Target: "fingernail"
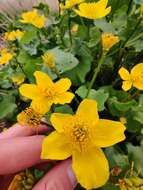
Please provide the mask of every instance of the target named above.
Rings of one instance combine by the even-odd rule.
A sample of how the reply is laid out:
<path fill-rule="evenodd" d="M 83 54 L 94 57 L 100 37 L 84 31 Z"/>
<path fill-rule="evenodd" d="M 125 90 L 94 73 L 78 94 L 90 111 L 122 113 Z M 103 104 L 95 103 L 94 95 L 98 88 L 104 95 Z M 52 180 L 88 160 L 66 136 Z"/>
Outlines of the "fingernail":
<path fill-rule="evenodd" d="M 73 188 L 76 186 L 77 182 L 76 178 L 72 169 L 72 168 L 71 164 L 68 168 L 68 169 L 67 173 L 70 181 Z"/>

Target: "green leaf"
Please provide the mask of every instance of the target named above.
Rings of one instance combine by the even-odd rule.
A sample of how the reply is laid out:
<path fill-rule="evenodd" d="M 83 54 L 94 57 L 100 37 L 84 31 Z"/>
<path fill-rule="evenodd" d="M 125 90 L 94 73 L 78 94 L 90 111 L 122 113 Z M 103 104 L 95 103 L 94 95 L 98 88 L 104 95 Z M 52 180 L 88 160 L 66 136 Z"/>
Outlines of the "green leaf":
<path fill-rule="evenodd" d="M 106 92 L 102 89 L 97 90 L 97 91 L 93 89 L 91 89 L 87 98 L 96 100 L 98 105 L 98 111 L 103 111 L 105 109 L 104 105 L 107 100 L 109 96 L 109 95 L 108 93 L 104 93 Z M 86 97 L 88 91 L 86 87 L 87 86 L 83 86 L 79 87 L 75 93 L 79 95 L 82 99 L 86 98 Z"/>
<path fill-rule="evenodd" d="M 135 166 L 136 172 L 140 171 L 143 177 L 143 146 L 135 146 L 130 143 L 128 144 L 127 145 L 128 153 L 130 161 L 134 161 L 135 162 Z"/>
<path fill-rule="evenodd" d="M 24 36 L 21 38 L 20 43 L 22 45 L 28 44 L 34 40 L 38 39 L 37 38 L 37 30 L 35 29 L 36 30 L 32 29 L 34 30 L 25 31 Z"/>
<path fill-rule="evenodd" d="M 60 73 L 63 73 L 72 69 L 77 66 L 79 62 L 78 60 L 72 53 L 64 51 L 65 50 L 60 49 L 57 47 L 55 48 L 48 51 L 48 52 L 53 54 L 55 58 L 55 61 L 56 67 Z"/>
<path fill-rule="evenodd" d="M 108 102 L 108 106 L 111 114 L 114 116 L 119 116 L 124 115 L 122 114 L 126 112 L 134 106 L 136 105 L 136 101 L 134 100 L 132 100 L 127 102 L 123 102 L 117 101 L 119 100 L 115 97 L 111 97 L 113 98 L 109 98 Z"/>
<path fill-rule="evenodd" d="M 109 183 L 104 186 L 105 187 L 100 188 L 100 190 L 120 190 L 120 188 L 116 185 Z"/>
<path fill-rule="evenodd" d="M 105 20 L 107 19 L 100 19 L 95 21 L 94 22 L 95 26 L 102 30 L 104 32 L 115 33 L 115 30 L 111 23 L 109 23 Z"/>
<path fill-rule="evenodd" d="M 4 95 L 6 96 L 1 96 L 0 103 L 0 119 L 3 119 L 13 113 L 17 107 L 16 103 L 15 105 L 15 100 L 14 96 L 8 95 Z"/>
<path fill-rule="evenodd" d="M 92 56 L 90 51 L 87 46 L 86 47 L 83 43 L 82 45 L 78 40 L 77 43 L 78 44 L 76 48 L 75 47 L 75 51 L 77 55 L 79 58 L 79 64 L 73 69 L 68 72 L 64 73 L 64 77 L 65 76 L 69 77 L 72 81 L 72 82 L 74 85 L 78 85 L 83 83 L 85 82 L 85 78 L 87 74 L 90 70 L 92 61 Z"/>
<path fill-rule="evenodd" d="M 55 106 L 54 111 L 54 112 L 59 113 L 64 113 L 73 114 L 73 112 L 72 108 L 68 105 L 65 105 L 61 106 Z"/>
<path fill-rule="evenodd" d="M 105 151 L 105 153 L 109 162 L 110 168 L 112 168 L 117 166 L 121 168 L 122 170 L 126 170 L 126 169 L 130 168 L 130 164 L 128 158 L 128 156 L 123 153 L 125 152 L 122 152 L 122 149 L 118 149 L 114 147 L 109 147 L 111 148 L 106 148 Z"/>

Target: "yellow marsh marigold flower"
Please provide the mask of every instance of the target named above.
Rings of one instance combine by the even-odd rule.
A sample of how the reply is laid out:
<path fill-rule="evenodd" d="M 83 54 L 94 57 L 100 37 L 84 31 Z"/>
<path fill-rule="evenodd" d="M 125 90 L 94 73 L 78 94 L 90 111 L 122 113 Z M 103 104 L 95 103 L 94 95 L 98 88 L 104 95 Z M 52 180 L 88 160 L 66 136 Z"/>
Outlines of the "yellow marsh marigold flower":
<path fill-rule="evenodd" d="M 69 9 L 73 7 L 78 4 L 79 4 L 85 0 L 66 0 L 65 2 L 65 6 L 63 3 L 60 4 L 60 8 L 63 9 Z"/>
<path fill-rule="evenodd" d="M 38 110 L 38 112 L 43 114 L 49 111 L 52 104 L 61 104 L 70 103 L 72 100 L 74 96 L 74 94 L 70 92 L 67 92 L 71 85 L 71 83 L 70 79 L 66 78 L 63 78 L 58 81 L 54 83 L 51 79 L 46 73 L 38 71 L 37 70 L 34 74 L 35 78 L 36 76 L 37 85 L 33 84 L 23 84 L 19 89 L 21 94 L 26 97 L 33 100 L 31 105 L 32 107 L 35 111 Z"/>
<path fill-rule="evenodd" d="M 21 39 L 23 37 L 24 33 L 25 32 L 23 32 L 18 29 L 18 30 L 10 32 L 6 32 L 4 38 L 9 41 L 14 41 L 18 39 Z"/>
<path fill-rule="evenodd" d="M 108 50 L 113 46 L 120 41 L 119 37 L 114 35 L 111 33 L 103 33 L 102 36 L 102 45 L 104 50 Z"/>
<path fill-rule="evenodd" d="M 105 184 L 109 177 L 109 169 L 108 162 L 101 148 L 111 146 L 125 139 L 124 130 L 125 132 L 125 126 L 120 122 L 103 119 L 99 119 L 99 116 L 97 110 L 97 104 L 95 100 L 84 99 L 80 104 L 75 115 L 57 113 L 53 113 L 51 117 L 51 122 L 56 131 L 52 132 L 49 136 L 44 139 L 42 147 L 42 151 L 41 158 L 44 159 L 63 160 L 69 158 L 72 154 L 72 161 L 73 159 L 72 167 L 78 181 L 81 185 L 87 189 L 97 188 Z"/>
<path fill-rule="evenodd" d="M 140 63 L 133 67 L 130 73 L 123 67 L 120 68 L 119 73 L 120 77 L 124 80 L 123 82 L 122 89 L 125 91 L 129 91 L 127 90 L 131 89 L 132 86 L 140 90 L 143 90 L 143 63 Z"/>
<path fill-rule="evenodd" d="M 55 59 L 53 54 L 48 52 L 46 53 L 42 56 L 42 60 L 43 59 L 45 65 L 52 69 L 52 71 L 55 67 Z"/>
<path fill-rule="evenodd" d="M 111 9 L 111 7 L 106 8 L 107 4 L 108 4 L 108 0 L 99 0 L 96 4 L 95 2 L 89 3 L 82 3 L 79 5 L 79 9 L 74 9 L 74 10 L 79 16 L 84 17 L 90 19 L 98 19 L 104 17 L 110 13 Z"/>
<path fill-rule="evenodd" d="M 23 83 L 25 79 L 25 75 L 21 73 L 22 74 L 19 74 L 13 75 L 11 79 L 12 79 L 13 83 L 17 84 L 18 85 L 22 84 Z"/>
<path fill-rule="evenodd" d="M 36 112 L 31 108 L 26 108 L 26 109 L 19 114 L 18 113 L 17 119 L 18 123 L 23 126 L 38 127 L 40 126 L 42 117 L 42 114 L 40 114 L 37 112 Z"/>
<path fill-rule="evenodd" d="M 40 15 L 36 9 L 35 9 L 32 11 L 26 12 L 21 15 L 22 19 L 23 20 L 19 20 L 23 23 L 28 23 L 33 25 L 38 28 L 40 28 L 44 27 L 46 20 L 45 16 L 44 15 Z"/>
<path fill-rule="evenodd" d="M 5 48 L 1 50 L 0 57 L 0 65 L 2 65 L 6 64 L 13 58 L 13 54 L 12 54 L 7 51 L 9 50 Z"/>

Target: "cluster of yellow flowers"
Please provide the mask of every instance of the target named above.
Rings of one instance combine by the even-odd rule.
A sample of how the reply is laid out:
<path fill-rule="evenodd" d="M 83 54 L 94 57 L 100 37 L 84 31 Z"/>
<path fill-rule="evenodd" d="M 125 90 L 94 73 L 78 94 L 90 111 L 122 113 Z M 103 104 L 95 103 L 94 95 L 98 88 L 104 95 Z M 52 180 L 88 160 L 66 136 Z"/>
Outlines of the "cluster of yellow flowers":
<path fill-rule="evenodd" d="M 9 63 L 10 59 L 11 61 L 14 55 L 8 51 L 9 50 L 5 48 L 1 50 L 0 55 L 0 65 L 4 65 L 8 63 Z"/>
<path fill-rule="evenodd" d="M 73 159 L 73 165 L 72 163 L 73 170 L 77 178 L 81 185 L 88 189 L 95 188 L 99 187 L 105 184 L 109 177 L 109 169 L 108 162 L 101 148 L 110 146 L 121 141 L 125 139 L 124 130 L 125 132 L 125 126 L 121 122 L 108 120 L 104 119 L 100 119 L 97 110 L 97 104 L 95 100 L 85 99 L 80 104 L 75 115 L 56 113 L 51 114 L 51 122 L 56 130 L 43 140 L 41 159 L 46 159 L 63 160 L 69 158 L 71 155 Z M 36 126 L 40 125 L 40 114 L 43 115 L 50 110 L 51 104 L 61 104 L 70 103 L 74 97 L 74 94 L 71 92 L 67 92 L 71 85 L 71 81 L 67 78 L 63 78 L 58 81 L 54 83 L 51 79 L 47 74 L 37 70 L 34 74 L 36 78 L 37 84 L 23 84 L 19 89 L 21 94 L 27 98 L 32 99 L 31 108 L 29 108 L 25 111 L 18 115 L 18 121 L 24 125 L 27 124 L 33 127 L 36 123 Z M 102 165 L 102 174 L 100 171 Z"/>
<path fill-rule="evenodd" d="M 26 12 L 21 15 L 22 19 L 19 21 L 23 23 L 28 23 L 33 25 L 38 28 L 41 28 L 45 26 L 46 20 L 45 16 L 44 15 L 40 15 L 36 9 L 35 9 L 32 11 Z"/>
<path fill-rule="evenodd" d="M 18 39 L 18 40 L 22 38 L 24 34 L 24 32 L 19 30 L 18 28 L 18 30 L 9 32 L 6 32 L 4 36 L 5 40 L 12 41 L 14 41 Z"/>

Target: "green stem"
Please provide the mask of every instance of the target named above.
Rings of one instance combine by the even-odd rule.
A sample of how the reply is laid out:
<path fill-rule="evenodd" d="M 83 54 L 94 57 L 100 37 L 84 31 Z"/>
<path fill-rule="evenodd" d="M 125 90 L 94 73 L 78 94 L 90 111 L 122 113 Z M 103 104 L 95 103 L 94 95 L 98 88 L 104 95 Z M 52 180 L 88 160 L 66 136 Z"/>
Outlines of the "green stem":
<path fill-rule="evenodd" d="M 70 41 L 71 47 L 72 45 L 72 39 L 71 26 L 70 13 L 69 11 L 68 16 L 69 14 L 68 23 L 68 28 Z"/>
<path fill-rule="evenodd" d="M 127 14 L 129 14 L 132 6 L 133 0 L 130 0 L 128 6 Z"/>
<path fill-rule="evenodd" d="M 91 89 L 92 89 L 93 86 L 95 82 L 99 72 L 100 72 L 102 64 L 103 64 L 106 56 L 107 55 L 103 52 L 98 62 L 98 65 L 96 69 L 95 67 L 94 74 L 88 88 L 88 91 L 86 96 L 87 98 L 89 94 Z"/>

